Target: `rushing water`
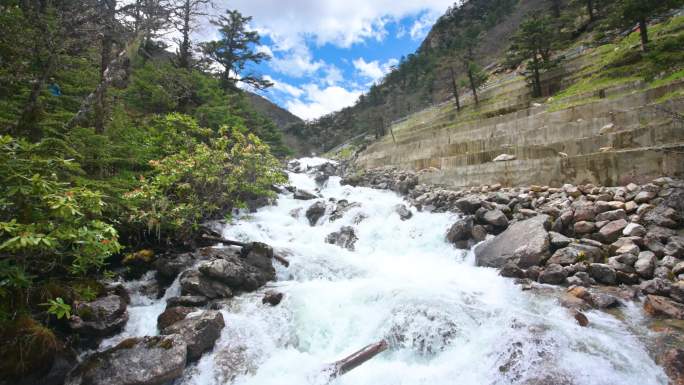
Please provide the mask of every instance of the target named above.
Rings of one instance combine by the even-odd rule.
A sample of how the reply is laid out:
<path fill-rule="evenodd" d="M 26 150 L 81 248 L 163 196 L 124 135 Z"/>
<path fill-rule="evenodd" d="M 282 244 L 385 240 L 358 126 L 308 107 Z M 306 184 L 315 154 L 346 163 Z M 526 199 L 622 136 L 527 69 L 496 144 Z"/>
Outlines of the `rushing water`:
<path fill-rule="evenodd" d="M 663 371 L 650 358 L 638 335 L 640 310 L 635 307 L 627 308 L 633 323 L 627 324 L 603 312 L 589 311 L 590 327 L 581 328 L 568 312 L 551 297 L 524 292 L 509 279 L 500 277 L 494 269 L 474 267 L 472 253 L 460 252 L 446 243 L 443 236 L 456 215 L 416 212 L 411 220 L 401 221 L 394 208 L 403 198 L 387 191 L 340 186 L 338 178 L 332 177 L 321 190 L 322 197 L 361 203 L 337 221 L 329 221 L 330 209 L 315 227 L 310 226 L 304 212 L 314 201 L 295 201 L 291 194 L 280 195 L 277 206 L 266 207 L 224 228 L 225 238 L 268 243 L 290 260 L 289 269 L 277 264 L 278 281 L 261 291 L 236 297 L 222 311 L 227 324 L 213 351 L 204 355 L 197 363 L 187 368 L 181 384 L 299 385 L 327 383 L 322 369 L 328 364 L 382 338 L 391 342 L 390 349 L 333 382 L 337 384 L 371 385 L 426 384 L 486 385 L 491 384 L 667 384 Z M 156 315 L 163 310 L 165 300 L 148 302 L 137 297 L 124 335 L 152 334 Z M 353 226 L 359 239 L 353 252 L 324 242 L 325 236 L 345 225 Z M 286 294 L 280 306 L 272 307 L 261 304 L 262 291 L 274 288 Z M 311 175 L 291 173 L 290 180 L 296 187 L 313 190 L 317 187 Z M 367 217 L 358 224 L 353 223 L 360 213 Z M 178 292 L 174 284 L 165 297 Z M 301 208 L 298 218 L 290 214 Z"/>

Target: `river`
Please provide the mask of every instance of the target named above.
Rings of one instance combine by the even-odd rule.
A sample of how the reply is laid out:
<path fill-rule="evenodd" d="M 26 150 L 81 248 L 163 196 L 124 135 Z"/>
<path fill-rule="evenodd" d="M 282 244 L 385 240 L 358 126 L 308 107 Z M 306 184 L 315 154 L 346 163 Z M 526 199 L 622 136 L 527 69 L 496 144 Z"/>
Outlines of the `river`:
<path fill-rule="evenodd" d="M 386 338 L 392 348 L 333 382 L 342 385 L 456 384 L 461 385 L 516 384 L 637 385 L 668 384 L 663 370 L 654 363 L 643 343 L 649 339 L 641 309 L 632 303 L 624 308 L 626 322 L 601 311 L 588 311 L 589 327 L 580 327 L 570 313 L 551 296 L 525 292 L 510 279 L 500 277 L 494 269 L 475 267 L 472 252 L 458 251 L 444 241 L 445 230 L 458 218 L 456 214 L 419 212 L 412 208 L 413 218 L 402 222 L 393 207 L 405 201 L 393 192 L 340 185 L 339 177 L 331 177 L 320 192 L 324 199 L 344 199 L 361 204 L 336 221 L 329 221 L 329 210 L 316 226 L 310 226 L 304 212 L 314 201 L 295 200 L 291 193 L 280 195 L 276 204 L 237 218 L 223 229 L 225 238 L 268 243 L 290 260 L 289 268 L 276 264 L 278 280 L 257 292 L 238 296 L 222 309 L 226 325 L 213 351 L 204 355 L 199 362 L 188 367 L 178 384 L 302 385 L 327 383 L 324 366 L 370 343 Z M 106 347 L 126 336 L 156 333 L 156 317 L 164 308 L 165 299 L 179 291 L 175 282 L 162 300 L 153 300 L 134 293 L 130 321 L 121 335 L 104 342 Z M 358 238 L 353 252 L 324 242 L 325 236 L 343 226 L 353 226 Z M 311 174 L 290 174 L 290 184 L 312 191 L 317 187 Z M 275 308 L 260 303 L 264 290 L 275 289 L 285 294 L 283 301 Z M 304 159 L 303 163 L 316 164 L 320 159 Z M 300 209 L 299 218 L 290 214 Z M 361 214 L 367 218 L 355 224 Z"/>

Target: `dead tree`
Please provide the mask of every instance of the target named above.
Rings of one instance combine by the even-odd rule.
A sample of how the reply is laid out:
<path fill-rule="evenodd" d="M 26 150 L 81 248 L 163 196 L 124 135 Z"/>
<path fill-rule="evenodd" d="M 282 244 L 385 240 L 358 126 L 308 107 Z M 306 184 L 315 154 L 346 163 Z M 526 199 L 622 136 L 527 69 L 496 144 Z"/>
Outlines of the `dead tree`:
<path fill-rule="evenodd" d="M 328 370 L 330 374 L 330 380 L 343 375 L 361 365 L 384 351 L 388 349 L 389 344 L 385 339 L 369 345 L 355 352 L 350 355 L 331 364 L 326 370 Z"/>

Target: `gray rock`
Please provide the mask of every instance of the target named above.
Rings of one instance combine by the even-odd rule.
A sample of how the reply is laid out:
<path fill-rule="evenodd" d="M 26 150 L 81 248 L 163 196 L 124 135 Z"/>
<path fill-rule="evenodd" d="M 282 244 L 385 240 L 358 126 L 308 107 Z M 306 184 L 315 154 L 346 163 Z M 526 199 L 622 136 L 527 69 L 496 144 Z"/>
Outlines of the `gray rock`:
<path fill-rule="evenodd" d="M 676 276 L 680 275 L 680 274 L 684 273 L 684 262 L 678 262 L 672 269 L 672 273 Z"/>
<path fill-rule="evenodd" d="M 617 271 L 619 271 L 627 273 L 634 273 L 635 271 L 634 267 L 625 263 L 620 262 L 619 257 L 612 257 L 608 259 L 608 265 L 609 265 Z"/>
<path fill-rule="evenodd" d="M 275 306 L 279 304 L 282 300 L 284 296 L 284 294 L 273 290 L 269 290 L 264 293 L 264 297 L 262 299 L 262 304 L 268 304 L 272 306 Z"/>
<path fill-rule="evenodd" d="M 618 210 L 614 210 L 608 211 L 601 213 L 596 216 L 596 221 L 613 221 L 617 220 L 624 219 L 626 218 L 626 214 L 624 210 L 620 209 Z"/>
<path fill-rule="evenodd" d="M 340 219 L 349 211 L 354 208 L 362 206 L 357 202 L 349 202 L 346 200 L 342 199 L 337 201 L 334 209 L 330 215 L 329 219 L 331 222 Z"/>
<path fill-rule="evenodd" d="M 512 224 L 505 231 L 494 238 L 478 245 L 474 251 L 476 258 L 477 266 L 500 267 L 504 264 L 516 254 L 517 261 L 515 261 L 519 267 L 524 268 L 537 265 L 549 255 L 549 237 L 546 228 L 550 223 L 550 218 L 546 215 L 540 215 Z"/>
<path fill-rule="evenodd" d="M 318 198 L 315 194 L 306 190 L 300 189 L 296 189 L 294 193 L 294 199 L 299 200 L 310 200 Z"/>
<path fill-rule="evenodd" d="M 167 299 L 167 307 L 174 307 L 178 306 L 189 307 L 197 307 L 204 306 L 208 303 L 209 299 L 203 296 L 181 296 L 177 297 L 172 297 Z"/>
<path fill-rule="evenodd" d="M 592 263 L 589 267 L 589 273 L 597 282 L 605 284 L 612 285 L 616 283 L 616 271 L 610 266 L 606 264 L 596 263 Z"/>
<path fill-rule="evenodd" d="M 681 260 L 672 256 L 666 256 L 657 262 L 658 267 L 659 266 L 664 266 L 670 269 L 673 269 L 678 263 L 682 262 Z"/>
<path fill-rule="evenodd" d="M 681 219 L 677 212 L 673 208 L 661 205 L 647 212 L 643 216 L 643 221 L 646 223 L 664 227 L 674 229 L 678 227 Z"/>
<path fill-rule="evenodd" d="M 231 290 L 238 291 L 252 291 L 262 286 L 267 282 L 275 279 L 275 270 L 272 264 L 273 250 L 267 245 L 259 243 L 251 243 L 247 255 L 243 258 L 231 255 L 226 255 L 198 265 L 198 270 L 207 278 L 227 285 Z M 216 298 L 209 295 L 204 295 L 210 298 Z"/>
<path fill-rule="evenodd" d="M 587 287 L 594 285 L 596 283 L 594 279 L 591 278 L 587 272 L 578 272 L 571 276 L 566 279 L 568 285 L 573 285 Z"/>
<path fill-rule="evenodd" d="M 511 278 L 526 278 L 527 276 L 526 272 L 520 268 L 514 263 L 511 260 L 502 267 L 499 273 L 501 276 Z"/>
<path fill-rule="evenodd" d="M 684 303 L 684 281 L 679 281 L 671 285 L 670 293 L 670 297 L 675 300 L 681 303 Z"/>
<path fill-rule="evenodd" d="M 589 234 L 595 231 L 596 227 L 595 223 L 594 222 L 584 221 L 579 221 L 574 224 L 573 228 L 575 233 L 578 234 Z"/>
<path fill-rule="evenodd" d="M 313 204 L 307 209 L 305 214 L 307 219 L 308 219 L 311 226 L 315 226 L 319 219 L 324 215 L 326 210 L 326 203 L 322 201 L 318 201 Z"/>
<path fill-rule="evenodd" d="M 676 258 L 684 258 L 684 237 L 680 236 L 672 236 L 669 241 L 665 247 L 664 250 L 665 255 L 672 256 Z"/>
<path fill-rule="evenodd" d="M 127 304 L 124 298 L 117 295 L 111 294 L 86 303 L 78 303 L 73 306 L 73 315 L 69 321 L 69 326 L 73 332 L 83 335 L 97 337 L 104 337 L 112 335 L 119 331 L 126 323 L 128 319 L 128 314 L 126 310 Z"/>
<path fill-rule="evenodd" d="M 233 296 L 232 291 L 228 285 L 205 276 L 196 270 L 188 270 L 180 274 L 181 275 L 179 279 L 181 288 L 182 295 L 187 296 L 203 296 L 210 299 L 223 298 L 229 298 Z"/>
<path fill-rule="evenodd" d="M 413 213 L 403 204 L 399 204 L 395 206 L 395 211 L 399 216 L 402 221 L 404 221 L 410 219 L 413 215 Z"/>
<path fill-rule="evenodd" d="M 577 243 L 571 243 L 568 247 L 557 250 L 546 263 L 554 263 L 564 265 L 568 265 L 583 261 L 594 262 L 602 260 L 602 250 L 598 247 Z"/>
<path fill-rule="evenodd" d="M 328 234 L 325 239 L 326 243 L 333 244 L 347 249 L 353 251 L 355 243 L 358 239 L 353 228 L 350 226 L 343 226 L 339 231 Z"/>
<path fill-rule="evenodd" d="M 193 361 L 199 359 L 203 353 L 213 348 L 216 341 L 220 336 L 221 331 L 225 326 L 224 320 L 222 314 L 218 311 L 208 310 L 196 315 L 191 314 L 184 319 L 169 326 L 161 330 L 161 334 L 168 335 L 176 334 L 181 336 L 185 342 L 187 347 L 187 361 Z"/>
<path fill-rule="evenodd" d="M 460 199 L 455 202 L 455 205 L 458 209 L 466 214 L 474 214 L 482 205 L 482 200 L 475 196 L 471 195 Z"/>
<path fill-rule="evenodd" d="M 174 307 L 167 307 L 157 318 L 157 326 L 160 330 L 165 328 L 171 325 L 184 319 L 189 314 L 195 311 L 196 309 L 189 307 L 179 306 Z"/>
<path fill-rule="evenodd" d="M 637 260 L 634 265 L 635 270 L 637 274 L 644 279 L 648 279 L 653 278 L 654 272 L 656 265 L 656 257 L 654 253 L 649 251 L 640 252 Z"/>
<path fill-rule="evenodd" d="M 602 240 L 606 243 L 611 243 L 618 239 L 624 229 L 628 223 L 623 219 L 619 219 L 610 222 L 604 226 L 599 230 Z"/>
<path fill-rule="evenodd" d="M 664 266 L 657 266 L 654 271 L 654 277 L 659 278 L 665 279 L 669 280 L 671 276 L 671 270 Z"/>
<path fill-rule="evenodd" d="M 68 375 L 65 381 L 65 385 L 161 385 L 169 382 L 181 376 L 186 364 L 187 346 L 180 335 L 131 338 L 123 341 L 116 346 L 107 350 L 90 355 Z"/>
<path fill-rule="evenodd" d="M 651 200 L 655 198 L 657 195 L 657 193 L 652 191 L 642 191 L 638 193 L 634 199 L 635 202 L 640 204 L 643 203 L 647 203 Z"/>
<path fill-rule="evenodd" d="M 646 231 L 645 227 L 639 224 L 635 223 L 629 223 L 623 230 L 623 235 L 628 236 L 633 236 L 642 237 L 646 235 Z"/>
<path fill-rule="evenodd" d="M 603 293 L 597 292 L 599 293 L 590 293 L 590 301 L 594 307 L 600 309 L 604 309 L 612 307 L 619 306 L 620 302 L 617 298 L 609 294 Z"/>
<path fill-rule="evenodd" d="M 671 290 L 671 285 L 669 281 L 665 279 L 661 278 L 655 278 L 651 280 L 643 281 L 640 285 L 641 291 L 645 294 L 650 294 L 668 296 Z"/>
<path fill-rule="evenodd" d="M 453 244 L 460 248 L 468 248 L 467 242 L 472 236 L 473 228 L 473 224 L 474 220 L 472 216 L 466 216 L 468 217 L 461 218 L 450 227 L 446 234 L 446 238 L 448 242 Z M 462 241 L 466 241 L 465 243 Z"/>
<path fill-rule="evenodd" d="M 506 216 L 502 211 L 497 209 L 491 210 L 485 212 L 483 216 L 484 222 L 493 226 L 501 228 L 504 228 L 508 226 L 508 220 Z"/>
<path fill-rule="evenodd" d="M 557 264 L 548 264 L 545 269 L 541 271 L 538 279 L 540 283 L 553 284 L 560 284 L 564 283 L 566 278 L 567 274 L 561 265 Z"/>
<path fill-rule="evenodd" d="M 568 246 L 572 241 L 572 239 L 561 234 L 560 233 L 551 231 L 550 233 L 549 231 L 550 240 L 550 244 L 553 249 L 559 249 Z"/>

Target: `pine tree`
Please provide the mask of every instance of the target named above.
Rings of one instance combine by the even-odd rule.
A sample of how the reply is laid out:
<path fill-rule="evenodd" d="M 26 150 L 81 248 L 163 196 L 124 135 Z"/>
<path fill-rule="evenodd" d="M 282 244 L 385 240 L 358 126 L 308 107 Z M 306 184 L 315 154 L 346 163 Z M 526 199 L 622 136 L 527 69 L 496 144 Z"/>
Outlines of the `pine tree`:
<path fill-rule="evenodd" d="M 251 31 L 246 28 L 252 17 L 244 17 L 238 10 L 227 10 L 225 15 L 220 16 L 217 20 L 210 22 L 219 28 L 221 39 L 207 42 L 201 44 L 201 49 L 205 56 L 223 68 L 220 78 L 224 88 L 236 88 L 238 81 L 260 90 L 270 87 L 272 83 L 262 77 L 247 70 L 247 64 L 257 64 L 270 58 L 266 53 L 254 51 L 254 46 L 260 43 L 260 37 L 257 31 Z"/>

